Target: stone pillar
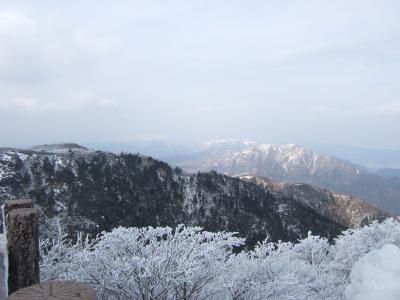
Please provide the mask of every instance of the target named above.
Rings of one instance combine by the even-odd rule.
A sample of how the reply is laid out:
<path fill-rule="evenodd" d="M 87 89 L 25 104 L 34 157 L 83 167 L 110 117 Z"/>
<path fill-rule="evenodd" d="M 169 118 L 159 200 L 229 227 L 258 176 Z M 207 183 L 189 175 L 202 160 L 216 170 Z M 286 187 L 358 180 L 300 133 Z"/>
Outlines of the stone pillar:
<path fill-rule="evenodd" d="M 39 241 L 38 218 L 38 213 L 37 209 L 32 207 L 32 201 L 24 199 L 20 200 L 16 200 L 6 201 L 4 208 L 9 260 L 9 272 L 8 283 L 9 293 L 12 293 L 22 288 L 39 283 Z"/>

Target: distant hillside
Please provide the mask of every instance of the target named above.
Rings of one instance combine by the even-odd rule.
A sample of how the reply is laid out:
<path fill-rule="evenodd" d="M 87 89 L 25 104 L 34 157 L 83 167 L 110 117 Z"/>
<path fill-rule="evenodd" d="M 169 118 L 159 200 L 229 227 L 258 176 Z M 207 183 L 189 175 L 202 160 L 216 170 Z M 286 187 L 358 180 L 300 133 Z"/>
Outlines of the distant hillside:
<path fill-rule="evenodd" d="M 400 180 L 400 169 L 390 168 L 382 168 L 384 169 L 379 169 L 373 172 L 375 173 L 375 174 L 386 177 L 393 178 L 399 178 Z"/>
<path fill-rule="evenodd" d="M 178 168 L 173 169 L 165 163 L 145 156 L 126 154 L 117 155 L 105 152 L 89 150 L 83 147 L 67 145 L 47 145 L 26 150 L 16 149 L 0 149 L 0 203 L 10 198 L 29 197 L 34 199 L 42 212 L 42 232 L 50 232 L 59 221 L 69 232 L 82 231 L 94 234 L 118 226 L 174 226 L 180 223 L 191 225 L 199 225 L 210 231 L 236 231 L 247 238 L 250 244 L 268 237 L 272 240 L 296 240 L 307 235 L 308 230 L 325 237 L 333 237 L 347 226 L 332 220 L 297 200 L 289 195 L 279 195 L 255 183 L 211 172 L 194 174 L 185 174 Z"/>
<path fill-rule="evenodd" d="M 264 187 L 268 191 L 272 192 L 281 197 L 285 195 L 292 198 L 322 215 L 326 217 L 350 228 L 356 228 L 369 223 L 375 219 L 383 219 L 390 216 L 389 214 L 367 202 L 357 198 L 344 194 L 330 192 L 329 190 L 302 183 L 277 182 L 265 177 L 258 177 L 254 175 L 243 175 L 238 178 L 252 182 Z"/>
<path fill-rule="evenodd" d="M 383 209 L 396 213 L 400 213 L 400 178 L 389 178 L 370 173 L 352 163 L 291 144 L 281 146 L 269 144 L 262 144 L 250 141 L 227 140 L 204 143 L 197 156 L 191 159 L 175 159 L 174 163 L 189 172 L 214 170 L 218 172 L 234 176 L 242 174 L 252 174 L 269 178 L 279 181 L 302 182 L 322 187 L 336 192 L 345 193 L 364 199 Z"/>

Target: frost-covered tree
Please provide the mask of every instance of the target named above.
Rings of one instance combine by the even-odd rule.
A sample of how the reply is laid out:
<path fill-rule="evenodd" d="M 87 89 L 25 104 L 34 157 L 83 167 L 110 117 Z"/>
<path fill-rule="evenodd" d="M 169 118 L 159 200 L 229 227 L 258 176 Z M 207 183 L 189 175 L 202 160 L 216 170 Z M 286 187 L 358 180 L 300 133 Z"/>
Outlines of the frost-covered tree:
<path fill-rule="evenodd" d="M 350 282 L 350 276 L 353 266 L 368 253 L 387 244 L 400 247 L 400 223 L 398 219 L 389 219 L 381 223 L 375 222 L 368 226 L 354 230 L 347 230 L 332 243 L 323 238 L 311 235 L 297 243 L 283 242 L 273 243 L 266 241 L 259 243 L 253 250 L 235 253 L 234 247 L 243 245 L 244 240 L 236 237 L 233 233 L 213 233 L 204 231 L 198 227 L 186 227 L 181 225 L 176 228 L 118 228 L 93 240 L 86 239 L 78 235 L 77 242 L 71 243 L 62 236 L 54 241 L 47 240 L 41 242 L 42 259 L 41 264 L 42 279 L 46 280 L 59 278 L 66 279 L 75 279 L 91 285 L 96 289 L 100 299 L 226 299 L 234 300 L 253 299 L 345 299 L 345 291 Z"/>
<path fill-rule="evenodd" d="M 221 291 L 212 284 L 224 271 L 224 262 L 231 253 L 232 247 L 239 246 L 244 243 L 244 239 L 234 237 L 234 233 L 212 233 L 204 231 L 198 227 L 186 227 L 181 225 L 174 229 L 168 227 L 164 228 L 118 228 L 109 233 L 106 233 L 92 242 L 85 242 L 78 238 L 78 243 L 71 245 L 62 241 L 55 244 L 44 243 L 46 249 L 42 263 L 42 275 L 45 280 L 57 278 L 74 279 L 87 283 L 95 287 L 101 299 L 203 299 L 211 297 Z"/>

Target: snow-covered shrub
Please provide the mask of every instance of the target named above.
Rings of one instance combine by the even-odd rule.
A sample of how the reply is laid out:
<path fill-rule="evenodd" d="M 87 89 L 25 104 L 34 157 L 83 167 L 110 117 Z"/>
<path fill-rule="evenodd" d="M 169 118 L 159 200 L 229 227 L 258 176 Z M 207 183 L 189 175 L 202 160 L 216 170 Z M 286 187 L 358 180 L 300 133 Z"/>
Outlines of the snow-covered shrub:
<path fill-rule="evenodd" d="M 80 234 L 77 235 L 77 240 L 74 242 L 68 239 L 66 235 L 59 233 L 57 239 L 50 239 L 40 240 L 39 244 L 41 257 L 40 264 L 40 275 L 42 281 L 51 280 L 57 278 L 68 278 L 67 274 L 76 263 L 77 265 L 77 257 L 81 254 L 90 250 L 96 241 L 96 240 L 90 241 L 87 237 L 85 238 Z"/>
<path fill-rule="evenodd" d="M 55 245 L 59 250 L 50 250 L 44 257 L 42 265 L 42 275 L 44 279 L 54 279 L 60 277 L 64 279 L 75 279 L 89 284 L 96 288 L 99 297 L 103 299 L 197 299 L 210 297 L 220 292 L 219 288 L 212 283 L 224 272 L 224 262 L 231 253 L 232 247 L 244 244 L 244 239 L 234 237 L 234 233 L 212 233 L 203 231 L 198 227 L 185 227 L 181 225 L 174 229 L 168 227 L 164 228 L 118 228 L 109 233 L 105 233 L 100 237 L 83 247 L 81 240 L 75 245 L 66 245 L 62 242 Z M 56 262 L 59 258 L 60 262 L 48 267 L 48 262 Z M 66 251 L 65 248 L 74 248 L 73 253 Z M 59 275 L 55 274 L 55 269 L 59 270 Z M 66 253 L 68 258 L 61 257 Z"/>
<path fill-rule="evenodd" d="M 235 254 L 231 249 L 244 243 L 243 239 L 235 237 L 233 233 L 212 233 L 203 231 L 198 227 L 186 227 L 182 225 L 174 229 L 168 228 L 118 228 L 91 241 L 78 237 L 77 243 L 71 243 L 64 239 L 53 242 L 48 241 L 42 242 L 42 254 L 41 273 L 43 279 L 75 279 L 89 284 L 96 288 L 100 299 L 275 299 L 345 299 L 345 291 L 350 282 L 350 275 L 356 262 L 375 249 L 379 249 L 386 244 L 400 245 L 400 222 L 396 219 L 389 219 L 381 223 L 375 222 L 368 226 L 355 230 L 347 230 L 331 244 L 326 239 L 311 235 L 297 243 L 284 242 L 274 243 L 266 241 L 258 244 L 254 250 Z"/>
<path fill-rule="evenodd" d="M 360 259 L 353 267 L 350 275 L 351 281 L 350 285 L 346 289 L 345 295 L 347 299 L 356 300 L 372 300 L 376 299 L 395 300 L 400 299 L 400 249 L 396 246 L 391 244 L 387 244 L 378 250 L 373 250 Z"/>
<path fill-rule="evenodd" d="M 353 265 L 362 257 L 366 254 L 375 249 L 379 249 L 386 244 L 393 244 L 400 247 L 400 223 L 399 219 L 390 218 L 381 223 L 375 221 L 368 226 L 363 227 L 359 229 L 350 229 L 342 233 L 335 241 L 334 245 L 331 246 L 329 255 L 331 262 L 328 267 L 333 274 L 335 274 L 334 283 L 342 295 L 346 287 L 349 283 L 349 278 Z"/>

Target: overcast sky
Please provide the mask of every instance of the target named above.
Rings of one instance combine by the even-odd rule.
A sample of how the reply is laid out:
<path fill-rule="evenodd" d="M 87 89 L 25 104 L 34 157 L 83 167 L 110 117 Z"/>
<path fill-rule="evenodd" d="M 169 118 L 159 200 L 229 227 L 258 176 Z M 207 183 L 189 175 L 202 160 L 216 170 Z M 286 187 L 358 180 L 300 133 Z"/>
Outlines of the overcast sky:
<path fill-rule="evenodd" d="M 366 0 L 271 1 L 197 0 L 169 1 L 22 1 L 0 1 L 0 146 L 17 146 L 69 141 L 92 143 L 120 142 L 151 138 L 169 138 L 173 140 L 203 140 L 225 138 L 244 138 L 276 143 L 326 143 L 378 148 L 400 149 L 400 1 Z"/>

